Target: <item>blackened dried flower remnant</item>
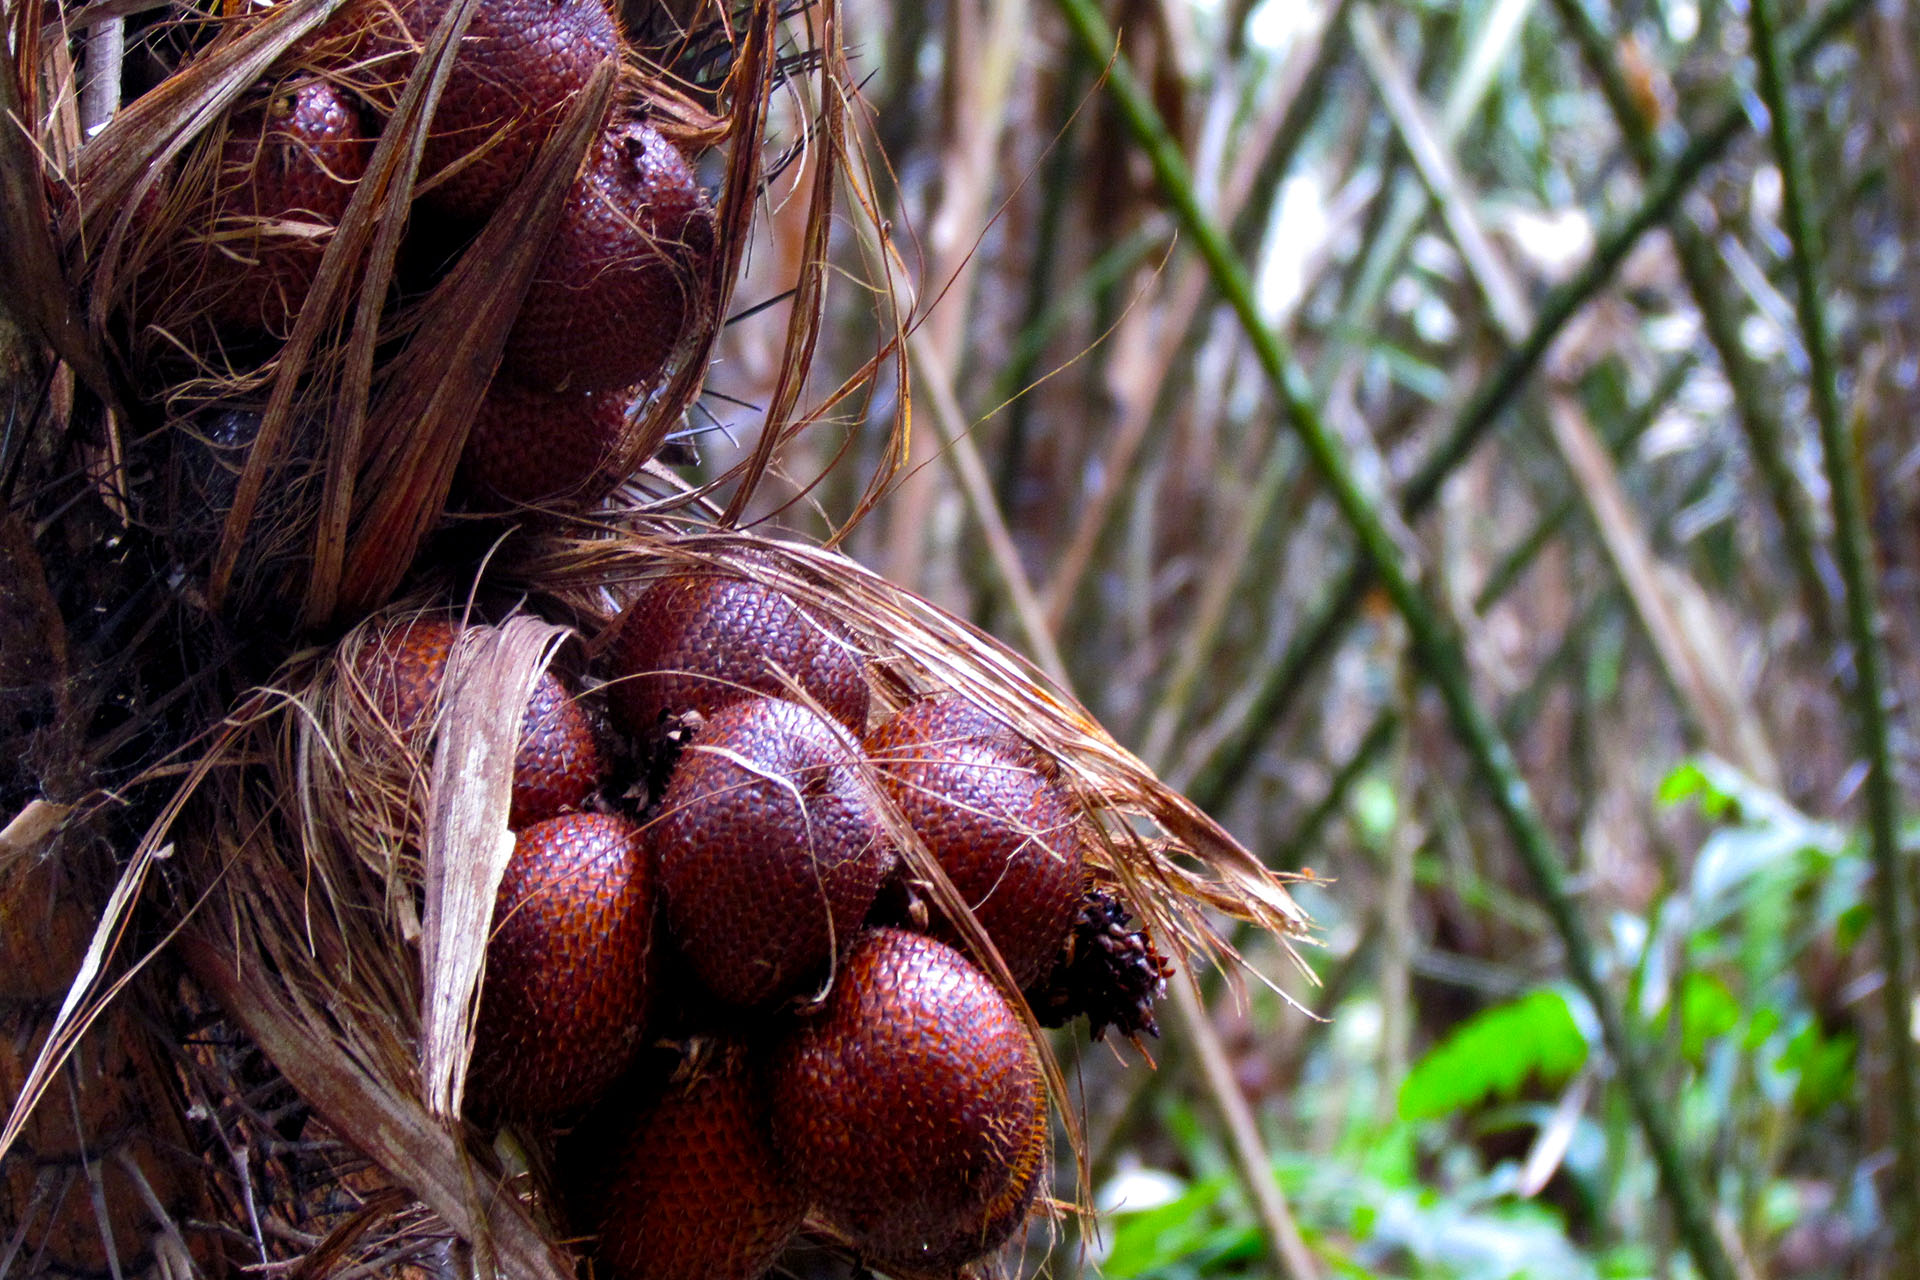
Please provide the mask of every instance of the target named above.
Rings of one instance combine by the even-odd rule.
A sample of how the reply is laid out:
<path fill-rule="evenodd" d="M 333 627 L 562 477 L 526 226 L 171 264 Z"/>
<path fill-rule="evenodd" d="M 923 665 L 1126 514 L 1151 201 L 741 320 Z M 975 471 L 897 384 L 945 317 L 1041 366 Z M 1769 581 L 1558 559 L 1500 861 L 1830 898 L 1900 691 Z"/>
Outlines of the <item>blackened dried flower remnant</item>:
<path fill-rule="evenodd" d="M 1132 913 L 1112 891 L 1093 885 L 1085 891 L 1072 932 L 1046 977 L 1026 993 L 1038 1021 L 1045 1027 L 1060 1027 L 1083 1013 L 1088 1017 L 1091 1037 L 1100 1041 L 1109 1025 L 1131 1040 L 1143 1033 L 1158 1039 L 1159 1032 L 1152 1008 L 1164 993 L 1173 964 L 1160 954 L 1144 926 L 1131 927 Z"/>

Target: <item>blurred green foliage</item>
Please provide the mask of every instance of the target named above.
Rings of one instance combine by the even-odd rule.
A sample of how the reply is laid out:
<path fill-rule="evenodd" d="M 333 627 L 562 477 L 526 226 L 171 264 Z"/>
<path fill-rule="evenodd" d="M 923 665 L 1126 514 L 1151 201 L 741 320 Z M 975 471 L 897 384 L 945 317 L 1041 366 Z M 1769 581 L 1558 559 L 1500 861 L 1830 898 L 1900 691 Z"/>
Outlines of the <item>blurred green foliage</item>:
<path fill-rule="evenodd" d="M 1264 1109 L 1278 1180 L 1329 1275 L 1427 1280 L 1568 1280 L 1691 1275 L 1674 1242 L 1658 1234 L 1658 1190 L 1580 996 L 1550 979 L 1468 1016 L 1413 1060 L 1396 1087 L 1397 1115 L 1371 1105 L 1379 1086 L 1378 994 L 1357 988 L 1315 1040 L 1299 1086 Z M 1634 993 L 1634 1014 L 1653 1043 L 1690 1151 L 1698 1153 L 1724 1219 L 1755 1241 L 1777 1240 L 1815 1214 L 1839 1220 L 1850 1239 L 1869 1240 L 1882 1225 L 1869 1186 L 1822 1133 L 1856 1106 L 1858 1038 L 1831 994 L 1809 989 L 1809 959 L 1851 946 L 1861 927 L 1868 869 L 1859 832 L 1813 819 L 1718 763 L 1700 759 L 1675 768 L 1659 788 L 1658 803 L 1697 814 L 1707 825 L 1686 880 L 1657 896 L 1645 914 L 1620 913 L 1612 922 L 1613 968 Z M 1179 1172 L 1124 1170 L 1102 1191 L 1111 1233 L 1095 1252 L 1100 1273 L 1117 1280 L 1266 1274 L 1270 1266 L 1259 1227 L 1209 1125 L 1182 1099 L 1165 1099 L 1158 1118 L 1177 1141 Z M 1350 796 L 1351 815 L 1372 841 L 1404 810 L 1376 785 L 1361 785 Z"/>

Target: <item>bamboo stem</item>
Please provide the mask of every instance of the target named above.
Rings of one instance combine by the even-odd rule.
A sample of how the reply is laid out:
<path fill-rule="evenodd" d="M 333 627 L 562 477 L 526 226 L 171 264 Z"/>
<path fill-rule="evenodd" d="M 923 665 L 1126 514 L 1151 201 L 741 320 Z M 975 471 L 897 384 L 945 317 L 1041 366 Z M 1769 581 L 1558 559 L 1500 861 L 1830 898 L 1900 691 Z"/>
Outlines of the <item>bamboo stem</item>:
<path fill-rule="evenodd" d="M 1681 619 L 1679 605 L 1662 578 L 1662 568 L 1619 480 L 1612 458 L 1600 443 L 1582 408 L 1563 385 L 1552 386 L 1546 397 L 1545 415 L 1550 435 L 1596 530 L 1683 712 L 1712 752 L 1728 759 L 1765 785 L 1778 787 L 1778 760 L 1764 728 L 1716 650 L 1700 642 Z M 1534 321 L 1521 284 L 1494 246 L 1475 214 L 1477 203 L 1450 150 L 1437 135 L 1411 81 L 1392 54 L 1371 8 L 1362 6 L 1352 16 L 1355 41 L 1391 118 L 1436 204 L 1498 331 L 1509 342 L 1520 342 Z M 1675 585 L 1695 593 L 1699 588 L 1684 578 Z M 1567 379 L 1558 373 L 1550 378 L 1557 385 Z"/>
<path fill-rule="evenodd" d="M 1851 697 L 1860 747 L 1869 767 L 1865 784 L 1871 852 L 1875 868 L 1876 917 L 1884 979 L 1881 984 L 1896 1162 L 1887 1208 L 1896 1239 L 1895 1273 L 1920 1276 L 1920 1111 L 1916 1111 L 1912 1022 L 1912 988 L 1908 969 L 1903 862 L 1898 841 L 1898 799 L 1891 764 L 1886 684 L 1877 591 L 1857 457 L 1858 435 L 1843 421 L 1827 315 L 1818 274 L 1823 255 L 1817 227 L 1806 205 L 1811 180 L 1788 99 L 1772 0 L 1750 0 L 1749 9 L 1760 94 L 1769 115 L 1772 142 L 1782 177 L 1783 217 L 1791 244 L 1795 302 L 1809 358 L 1812 399 L 1820 430 L 1836 520 L 1835 550 L 1844 586 L 1848 637 L 1853 651 Z"/>
<path fill-rule="evenodd" d="M 1471 692 L 1460 643 L 1428 603 L 1415 578 L 1416 569 L 1351 466 L 1340 443 L 1314 407 L 1312 386 L 1281 340 L 1260 316 L 1251 283 L 1221 232 L 1199 207 L 1182 154 L 1116 48 L 1113 33 L 1090 0 L 1057 0 L 1086 57 L 1109 61 L 1109 91 L 1134 137 L 1151 161 L 1160 187 L 1240 323 L 1289 420 L 1358 540 L 1363 554 L 1405 622 L 1427 678 L 1433 682 L 1560 935 L 1570 973 L 1592 1005 L 1642 1133 L 1652 1151 L 1685 1245 L 1707 1280 L 1733 1280 L 1735 1269 L 1714 1230 L 1709 1203 L 1682 1157 L 1666 1105 L 1610 989 L 1602 978 L 1595 949 L 1566 882 L 1561 856 L 1541 818 L 1507 744 Z M 1526 373 L 1548 345 L 1536 336 Z"/>
<path fill-rule="evenodd" d="M 1317 842 L 1327 822 L 1344 808 L 1346 794 L 1390 741 L 1400 724 L 1399 714 L 1389 707 L 1378 714 L 1349 758 L 1336 770 L 1323 795 L 1290 836 L 1279 844 L 1270 865 L 1294 870 L 1308 861 L 1307 851 Z M 1524 572 L 1573 516 L 1580 502 L 1571 492 L 1556 503 L 1522 536 L 1473 598 L 1474 612 L 1484 615 L 1515 586 Z M 1618 461 L 1641 438 L 1680 389 L 1696 362 L 1685 354 L 1671 361 L 1652 391 L 1608 445 L 1611 455 Z"/>

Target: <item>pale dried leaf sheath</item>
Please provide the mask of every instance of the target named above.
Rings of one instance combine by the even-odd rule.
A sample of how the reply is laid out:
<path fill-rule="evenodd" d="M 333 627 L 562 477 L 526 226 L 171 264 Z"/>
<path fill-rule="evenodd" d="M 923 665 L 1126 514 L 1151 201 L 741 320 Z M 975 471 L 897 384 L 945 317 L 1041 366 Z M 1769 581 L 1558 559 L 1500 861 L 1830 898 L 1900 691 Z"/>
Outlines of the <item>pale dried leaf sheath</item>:
<path fill-rule="evenodd" d="M 460 40 L 479 5 L 468 0 L 452 5 L 426 43 L 334 237 L 289 347 L 303 353 L 333 320 L 327 301 L 346 289 L 354 267 L 364 259 L 364 274 L 356 299 L 333 410 L 322 415 L 329 436 L 326 455 L 335 461 L 326 470 L 322 503 L 312 536 L 314 570 L 307 589 L 306 612 L 311 619 L 332 616 L 367 425 L 377 340 L 381 330 L 377 316 L 395 265 L 431 121 L 452 71 Z M 282 357 L 273 396 L 285 413 L 299 379 L 298 363 Z"/>
<path fill-rule="evenodd" d="M 534 687 L 567 633 L 561 628 L 522 615 L 497 628 L 467 627 L 450 657 L 437 728 L 424 857 L 426 896 L 422 952 L 423 983 L 420 1064 L 424 1097 L 431 1113 L 449 1119 L 459 1116 L 478 1005 L 477 998 L 498 887 L 515 844 L 507 825 L 514 762 L 526 709 Z"/>

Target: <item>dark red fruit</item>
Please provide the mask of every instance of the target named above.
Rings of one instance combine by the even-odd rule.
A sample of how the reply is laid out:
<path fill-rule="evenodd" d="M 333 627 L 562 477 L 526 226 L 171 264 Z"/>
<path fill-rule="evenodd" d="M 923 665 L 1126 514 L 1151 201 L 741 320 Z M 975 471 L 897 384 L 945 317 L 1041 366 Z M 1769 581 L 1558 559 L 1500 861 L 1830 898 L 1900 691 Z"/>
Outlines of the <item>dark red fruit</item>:
<path fill-rule="evenodd" d="M 958 692 L 942 691 L 908 703 L 866 737 L 866 750 L 878 761 L 903 753 L 909 758 L 922 758 L 949 744 L 966 743 L 985 746 L 1047 772 L 1052 772 L 1051 758 L 1003 722 Z"/>
<path fill-rule="evenodd" d="M 531 504 L 560 499 L 589 503 L 603 497 L 625 477 L 610 470 L 608 463 L 620 452 L 629 435 L 628 397 L 623 391 L 547 393 L 526 388 L 502 376 L 491 385 L 477 412 L 460 464 L 467 483 L 483 495 L 510 502 Z"/>
<path fill-rule="evenodd" d="M 930 1272 L 956 1268 L 1000 1245 L 1023 1220 L 1045 1165 L 1048 1132 L 1038 1052 L 1016 1013 L 988 979 L 945 943 L 912 933 L 884 928 L 865 934 L 846 958 L 823 1010 L 775 1047 L 770 1072 L 774 1143 L 796 1180 L 825 1216 L 873 1260 Z"/>
<path fill-rule="evenodd" d="M 497 895 L 468 1091 L 480 1105 L 519 1115 L 552 1114 L 589 1103 L 627 1068 L 640 1044 L 649 1001 L 648 967 L 652 933 L 653 891 L 644 841 L 637 824 L 613 814 L 568 814 L 532 825 L 520 833 Z"/>
<path fill-rule="evenodd" d="M 630 733 L 645 739 L 658 733 L 665 718 L 693 712 L 708 716 L 725 703 L 756 694 L 791 696 L 787 681 L 796 682 L 836 719 L 858 731 L 864 729 L 869 698 L 860 655 L 838 630 L 775 590 L 716 572 L 684 572 L 660 579 L 635 600 L 621 617 L 609 659 L 618 678 L 608 686 L 611 705 Z"/>
<path fill-rule="evenodd" d="M 604 779 L 607 766 L 589 715 L 551 670 L 540 678 L 529 701 L 515 759 L 509 826 L 518 829 L 582 804 Z M 458 629 L 446 618 L 428 616 L 397 624 L 371 638 L 356 659 L 356 667 L 377 708 L 390 727 L 411 745 L 423 745 L 431 727 L 439 690 Z"/>
<path fill-rule="evenodd" d="M 350 202 L 355 183 L 364 172 L 373 147 L 348 96 L 324 80 L 310 80 L 278 88 L 265 103 L 236 112 L 221 150 L 205 235 L 173 270 L 186 276 L 186 291 L 169 299 L 169 309 L 204 313 L 217 326 L 235 330 L 261 330 L 281 337 L 289 332 L 310 291 L 331 233 Z"/>
<path fill-rule="evenodd" d="M 765 1097 L 748 1065 L 737 1055 L 676 1085 L 641 1117 L 608 1181 L 597 1259 L 618 1280 L 752 1280 L 764 1273 L 800 1226 L 807 1206 L 775 1158 L 768 1135 Z"/>
<path fill-rule="evenodd" d="M 616 123 L 606 131 L 569 195 L 558 227 L 540 261 L 505 350 L 503 363 L 521 383 L 549 390 L 615 390 L 653 381 L 683 339 L 710 321 L 703 282 L 714 239 L 712 217 L 691 166 L 660 133 L 641 123 Z"/>
<path fill-rule="evenodd" d="M 722 707 L 697 731 L 683 753 L 649 829 L 670 934 L 700 980 L 717 998 L 739 1007 L 757 1006 L 786 997 L 824 976 L 833 955 L 851 942 L 893 860 L 873 823 L 860 778 L 857 746 L 842 727 L 797 704 L 761 696 Z"/>
<path fill-rule="evenodd" d="M 1036 766 L 975 740 L 955 740 L 937 718 L 921 724 L 932 736 L 916 743 L 912 733 L 888 724 L 869 747 L 881 789 L 950 878 L 1000 952 L 1016 982 L 1023 987 L 1045 973 L 1075 918 L 1083 886 L 1080 817 L 1066 790 Z"/>
<path fill-rule="evenodd" d="M 538 151 L 561 121 L 574 94 L 584 88 L 596 67 L 619 54 L 621 40 L 605 0 L 482 0 L 471 18 L 434 116 L 421 165 L 421 183 L 432 185 L 421 197 L 446 214 L 472 220 L 489 215 L 524 175 Z M 398 8 L 413 50 L 426 41 L 452 5 L 452 0 L 400 0 Z M 391 78 L 401 81 L 413 66 L 410 54 L 391 60 Z"/>

